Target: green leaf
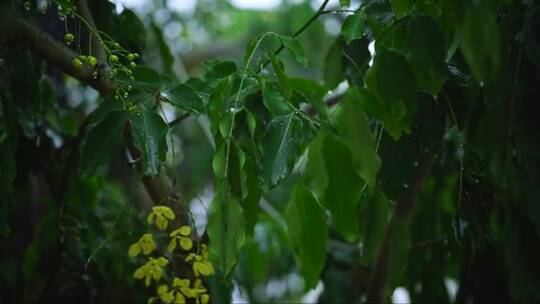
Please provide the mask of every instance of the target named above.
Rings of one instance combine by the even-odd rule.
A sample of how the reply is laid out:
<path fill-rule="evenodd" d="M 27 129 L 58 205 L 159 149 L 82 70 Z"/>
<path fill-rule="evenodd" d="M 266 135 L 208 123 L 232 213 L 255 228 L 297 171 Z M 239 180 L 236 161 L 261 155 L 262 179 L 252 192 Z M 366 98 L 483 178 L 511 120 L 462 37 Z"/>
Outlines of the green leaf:
<path fill-rule="evenodd" d="M 223 275 L 227 280 L 238 260 L 239 253 L 245 241 L 245 220 L 242 209 L 238 201 L 231 196 L 228 184 L 224 179 L 218 184 L 216 195 L 211 205 L 207 230 L 209 238 L 209 257 L 212 264 L 223 273 Z"/>
<path fill-rule="evenodd" d="M 325 263 L 326 257 L 326 244 L 328 236 L 328 230 L 325 217 L 325 212 L 309 189 L 300 182 L 295 187 L 291 198 L 285 212 L 285 219 L 287 223 L 289 239 L 291 243 L 302 274 L 306 283 L 306 289 L 311 289 L 316 286 Z"/>
<path fill-rule="evenodd" d="M 326 137 L 328 133 L 325 131 L 321 131 L 315 138 L 311 143 L 308 148 L 308 162 L 306 168 L 305 176 L 310 186 L 319 198 L 324 198 L 325 191 L 328 185 L 328 176 L 326 168 L 325 159 L 323 153 L 323 148 Z"/>
<path fill-rule="evenodd" d="M 166 136 L 168 131 L 168 127 L 159 114 L 145 111 L 140 113 L 136 113 L 131 116 L 132 132 L 134 145 L 141 151 L 142 161 L 142 174 L 149 176 L 153 176 L 158 175 L 161 162 L 165 161 L 167 149 L 167 145 Z"/>
<path fill-rule="evenodd" d="M 341 30 L 341 33 L 344 38 L 346 43 L 349 44 L 352 40 L 360 38 L 363 36 L 365 17 L 363 13 L 359 12 L 348 16 L 343 23 Z"/>
<path fill-rule="evenodd" d="M 245 181 L 247 192 L 247 196 L 241 201 L 245 216 L 246 222 L 246 226 L 247 236 L 252 236 L 254 228 L 258 220 L 259 208 L 259 204 L 261 196 L 261 185 L 259 179 L 259 175 L 257 170 L 255 161 L 251 157 L 247 156 L 245 162 L 244 167 L 243 167 L 245 174 Z"/>
<path fill-rule="evenodd" d="M 324 72 L 323 77 L 325 82 L 328 87 L 332 89 L 334 88 L 345 79 L 345 76 L 342 64 L 343 40 L 339 36 L 332 45 L 328 51 L 324 61 Z"/>
<path fill-rule="evenodd" d="M 286 100 L 290 99 L 292 94 L 292 90 L 290 85 L 289 80 L 283 69 L 282 65 L 273 52 L 267 52 L 268 56 L 270 57 L 273 68 L 276 75 L 280 84 L 281 89 L 282 93 Z"/>
<path fill-rule="evenodd" d="M 349 88 L 347 94 L 350 94 L 353 99 L 357 100 L 361 107 L 368 115 L 378 119 L 382 121 L 385 119 L 385 111 L 383 107 L 382 103 L 376 95 L 367 89 L 363 87 L 355 87 Z"/>
<path fill-rule="evenodd" d="M 490 14 L 486 14 L 482 9 L 469 7 L 465 13 L 462 24 L 459 28 L 460 38 L 460 48 L 471 70 L 474 77 L 479 81 L 488 81 L 494 79 L 499 69 L 501 57 L 501 42 L 499 30 L 495 21 L 495 17 Z"/>
<path fill-rule="evenodd" d="M 345 8 L 350 6 L 350 0 L 340 0 L 339 2 L 341 7 Z"/>
<path fill-rule="evenodd" d="M 138 66 L 132 70 L 133 79 L 131 79 L 122 73 L 118 73 L 118 78 L 128 84 L 132 85 L 133 89 L 137 91 L 141 91 L 153 93 L 162 89 L 164 84 L 162 80 L 162 76 L 158 72 L 151 68 L 147 66 Z"/>
<path fill-rule="evenodd" d="M 291 114 L 279 116 L 271 120 L 260 145 L 262 154 L 261 165 L 264 184 L 267 189 L 275 186 L 278 182 L 289 174 L 293 166 L 298 153 L 300 143 L 302 134 L 300 131 L 302 128 L 302 120 L 296 117 L 293 112 Z"/>
<path fill-rule="evenodd" d="M 354 170 L 354 162 L 349 148 L 346 142 L 342 139 L 330 133 L 325 139 L 322 151 L 324 158 L 326 171 L 328 176 L 328 184 L 324 196 L 324 203 L 331 213 L 333 224 L 338 233 L 342 235 L 347 241 L 352 243 L 358 240 L 359 227 L 358 220 L 357 207 L 360 197 L 362 189 L 362 180 Z"/>
<path fill-rule="evenodd" d="M 296 38 L 288 36 L 279 36 L 280 39 L 283 44 L 284 47 L 293 55 L 297 62 L 306 67 L 308 64 L 308 60 L 306 56 L 303 48 L 299 41 Z"/>
<path fill-rule="evenodd" d="M 200 98 L 195 90 L 189 86 L 181 83 L 161 94 L 168 102 L 177 107 L 187 112 L 198 115 L 204 112 L 205 108 L 204 101 Z"/>
<path fill-rule="evenodd" d="M 291 112 L 291 109 L 287 102 L 281 93 L 276 89 L 272 83 L 267 81 L 261 80 L 261 88 L 263 96 L 263 100 L 264 104 L 271 114 L 275 116 L 287 114 Z"/>
<path fill-rule="evenodd" d="M 417 85 L 415 76 L 410 66 L 402 54 L 388 50 L 383 50 L 376 55 L 372 66 L 367 72 L 365 78 L 365 82 L 368 89 L 378 97 L 382 104 L 382 108 L 385 112 L 383 121 L 385 129 L 391 134 L 393 138 L 398 139 L 403 132 L 410 133 L 412 122 L 417 105 Z"/>
<path fill-rule="evenodd" d="M 235 63 L 230 61 L 213 60 L 209 60 L 204 63 L 207 70 L 203 77 L 208 80 L 216 80 L 224 78 L 231 75 L 238 70 Z"/>
<path fill-rule="evenodd" d="M 409 13 L 413 7 L 415 3 L 414 4 L 414 0 L 391 0 L 392 10 L 393 10 L 395 14 L 397 19 L 399 19 L 403 17 Z"/>
<path fill-rule="evenodd" d="M 432 18 L 425 16 L 416 16 L 410 20 L 409 25 L 408 52 L 407 57 L 418 79 L 420 86 L 433 96 L 436 96 L 440 90 L 444 82 L 447 68 L 445 62 L 446 53 L 444 36 L 437 23 Z"/>
<path fill-rule="evenodd" d="M 328 93 L 328 89 L 323 85 L 315 81 L 309 79 L 301 78 L 289 78 L 289 81 L 294 91 L 299 94 L 304 98 L 306 103 L 311 104 L 315 110 L 320 116 L 323 119 L 328 119 L 328 114 L 327 107 L 323 99 L 326 94 Z"/>
<path fill-rule="evenodd" d="M 164 38 L 161 30 L 156 24 L 152 23 L 151 28 L 154 34 L 157 45 L 159 51 L 161 64 L 162 68 L 162 72 L 170 75 L 174 75 L 173 65 L 174 63 L 174 58 L 167 43 Z"/>
<path fill-rule="evenodd" d="M 95 126 L 101 122 L 110 112 L 117 111 L 122 111 L 123 107 L 121 102 L 113 98 L 106 98 L 90 115 L 88 121 L 88 127 L 91 128 Z"/>
<path fill-rule="evenodd" d="M 375 262 L 375 259 L 384 240 L 388 221 L 389 203 L 383 192 L 376 188 L 375 188 L 369 200 L 367 209 L 365 215 L 364 235 L 362 261 L 366 265 L 370 265 Z"/>
<path fill-rule="evenodd" d="M 102 121 L 94 127 L 89 130 L 82 144 L 78 172 L 79 176 L 85 178 L 92 174 L 97 166 L 103 161 L 108 152 L 108 150 L 114 141 L 121 137 L 124 126 L 129 117 L 129 113 L 125 111 L 113 111 L 106 115 Z"/>
<path fill-rule="evenodd" d="M 376 142 L 375 138 L 370 128 L 368 119 L 361 107 L 361 104 L 354 94 L 349 90 L 345 95 L 343 100 L 340 104 L 339 110 L 335 117 L 337 128 L 341 136 L 348 144 L 351 150 L 354 161 L 354 166 L 361 177 L 365 180 L 367 184 L 371 186 L 375 184 L 376 177 L 381 165 L 381 161 L 375 150 Z"/>

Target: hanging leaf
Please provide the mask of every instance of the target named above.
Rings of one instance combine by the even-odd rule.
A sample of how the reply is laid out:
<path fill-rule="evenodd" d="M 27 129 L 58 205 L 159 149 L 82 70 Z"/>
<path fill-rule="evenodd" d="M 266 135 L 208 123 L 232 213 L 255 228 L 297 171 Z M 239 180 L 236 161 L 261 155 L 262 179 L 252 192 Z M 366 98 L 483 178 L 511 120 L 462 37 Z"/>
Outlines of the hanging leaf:
<path fill-rule="evenodd" d="M 291 112 L 291 109 L 287 102 L 283 96 L 275 87 L 272 83 L 267 81 L 261 80 L 261 88 L 263 96 L 263 100 L 264 104 L 269 111 L 272 115 L 277 116 L 287 114 Z"/>
<path fill-rule="evenodd" d="M 247 193 L 247 196 L 241 201 L 245 216 L 246 222 L 246 226 L 247 236 L 252 236 L 254 228 L 258 220 L 259 208 L 259 204 L 261 197 L 261 185 L 259 179 L 259 175 L 257 170 L 255 161 L 250 157 L 246 157 L 245 163 L 243 168 L 245 173 L 245 181 Z"/>
<path fill-rule="evenodd" d="M 352 154 L 354 161 L 354 167 L 360 176 L 365 180 L 368 185 L 374 186 L 376 177 L 381 165 L 381 161 L 375 150 L 376 142 L 375 138 L 370 128 L 368 119 L 355 95 L 349 90 L 345 95 L 335 119 L 338 130 L 342 138 L 346 140 L 351 149 Z"/>
<path fill-rule="evenodd" d="M 382 104 L 382 108 L 385 112 L 383 122 L 386 130 L 391 134 L 393 138 L 398 139 L 404 131 L 406 133 L 410 132 L 413 118 L 417 105 L 417 89 L 416 78 L 404 56 L 396 52 L 387 50 L 384 50 L 376 54 L 372 67 L 367 72 L 365 78 L 365 82 L 368 89 L 378 97 Z"/>
<path fill-rule="evenodd" d="M 363 35 L 365 16 L 362 12 L 357 12 L 357 13 L 347 16 L 341 28 L 341 33 L 344 38 L 346 43 L 349 44 L 352 40 L 361 38 Z"/>
<path fill-rule="evenodd" d="M 324 72 L 323 77 L 325 82 L 328 87 L 332 89 L 334 88 L 345 79 L 345 75 L 343 70 L 342 63 L 343 40 L 340 36 L 332 45 L 328 51 L 324 61 Z"/>
<path fill-rule="evenodd" d="M 208 80 L 218 80 L 226 77 L 231 75 L 238 70 L 235 63 L 230 61 L 213 60 L 209 60 L 204 63 L 207 70 L 205 74 L 204 73 L 204 78 Z"/>
<path fill-rule="evenodd" d="M 104 159 L 108 153 L 111 146 L 117 139 L 121 137 L 124 126 L 129 117 L 129 113 L 125 111 L 113 111 L 106 115 L 102 121 L 94 127 L 89 130 L 82 144 L 81 153 L 79 164 L 78 173 L 82 178 L 85 178 L 92 174 L 97 167 Z"/>
<path fill-rule="evenodd" d="M 285 98 L 285 99 L 289 100 L 292 94 L 292 90 L 289 81 L 288 77 L 285 73 L 283 69 L 283 67 L 281 63 L 274 54 L 273 52 L 267 52 L 268 56 L 270 57 L 273 68 L 276 75 L 280 84 L 281 90 L 282 93 Z"/>
<path fill-rule="evenodd" d="M 284 47 L 293 55 L 297 62 L 301 63 L 305 68 L 308 64 L 308 60 L 305 54 L 304 50 L 302 46 L 296 38 L 287 36 L 279 36 L 280 39 L 283 44 Z"/>
<path fill-rule="evenodd" d="M 332 134 L 328 134 L 325 139 L 322 151 L 325 163 L 325 167 L 328 177 L 328 185 L 325 192 L 323 201 L 325 205 L 331 213 L 333 226 L 347 241 L 352 243 L 358 241 L 358 234 L 359 230 L 357 208 L 361 193 L 363 182 L 354 169 L 354 162 L 349 148 L 344 140 Z"/>
<path fill-rule="evenodd" d="M 164 38 L 161 30 L 156 24 L 152 22 L 151 27 L 157 42 L 157 46 L 159 51 L 162 69 L 162 72 L 170 75 L 174 75 L 173 64 L 174 66 L 174 58 L 167 43 Z"/>
<path fill-rule="evenodd" d="M 446 53 L 444 36 L 437 23 L 429 17 L 425 16 L 416 16 L 409 21 L 409 32 L 407 57 L 419 81 L 420 86 L 433 96 L 436 96 L 440 90 L 445 80 L 446 72 L 447 68 L 445 62 Z"/>
<path fill-rule="evenodd" d="M 296 117 L 294 113 L 289 113 L 291 114 L 279 116 L 271 120 L 260 145 L 262 156 L 261 162 L 262 174 L 265 187 L 268 189 L 276 185 L 278 182 L 289 174 L 294 164 L 294 161 L 298 155 L 298 151 L 303 135 L 300 131 L 302 128 L 302 120 Z"/>
<path fill-rule="evenodd" d="M 232 271 L 238 260 L 239 253 L 245 241 L 245 220 L 243 212 L 239 202 L 230 195 L 230 190 L 227 182 L 224 180 L 218 183 L 215 197 L 211 204 L 207 230 L 209 238 L 209 257 L 213 265 L 222 272 L 223 276 L 228 279 Z"/>
<path fill-rule="evenodd" d="M 413 0 L 391 0 L 392 10 L 393 10 L 395 14 L 397 19 L 403 18 L 405 16 L 410 12 L 416 2 Z"/>
<path fill-rule="evenodd" d="M 310 187 L 311 187 L 316 195 L 321 199 L 323 199 L 328 185 L 328 174 L 326 168 L 325 159 L 323 153 L 323 148 L 327 132 L 321 131 L 311 143 L 308 149 L 308 163 L 307 163 L 305 175 Z"/>
<path fill-rule="evenodd" d="M 294 91 L 302 96 L 306 103 L 312 105 L 315 110 L 320 116 L 323 119 L 328 119 L 328 114 L 327 107 L 323 99 L 324 96 L 328 93 L 328 89 L 323 85 L 313 80 L 302 78 L 290 78 L 289 81 Z"/>
<path fill-rule="evenodd" d="M 141 151 L 142 174 L 149 176 L 153 176 L 158 175 L 161 162 L 165 161 L 167 149 L 167 145 L 166 136 L 168 131 L 168 127 L 159 114 L 145 111 L 140 113 L 136 113 L 131 116 L 131 121 L 133 140 L 134 145 Z"/>
<path fill-rule="evenodd" d="M 285 219 L 287 223 L 289 239 L 291 243 L 302 274 L 306 283 L 306 289 L 310 289 L 315 288 L 322 270 L 325 264 L 326 256 L 326 244 L 328 236 L 328 230 L 325 217 L 325 212 L 308 188 L 299 182 L 295 187 L 291 198 L 285 212 Z"/>
<path fill-rule="evenodd" d="M 203 101 L 198 95 L 196 91 L 188 85 L 179 83 L 174 87 L 162 93 L 162 97 L 164 97 L 168 102 L 177 107 L 187 112 L 198 115 L 204 112 L 205 108 L 205 105 Z"/>
<path fill-rule="evenodd" d="M 123 109 L 122 103 L 117 100 L 113 98 L 106 98 L 90 115 L 88 121 L 88 127 L 91 128 L 95 127 L 98 124 L 111 112 L 116 111 L 122 111 Z"/>
<path fill-rule="evenodd" d="M 466 11 L 461 26 L 459 27 L 460 39 L 460 48 L 471 70 L 474 77 L 479 81 L 488 81 L 494 79 L 499 69 L 501 58 L 501 44 L 500 33 L 496 23 L 495 17 L 488 13 L 486 14 L 482 8 L 477 8 L 469 7 Z"/>

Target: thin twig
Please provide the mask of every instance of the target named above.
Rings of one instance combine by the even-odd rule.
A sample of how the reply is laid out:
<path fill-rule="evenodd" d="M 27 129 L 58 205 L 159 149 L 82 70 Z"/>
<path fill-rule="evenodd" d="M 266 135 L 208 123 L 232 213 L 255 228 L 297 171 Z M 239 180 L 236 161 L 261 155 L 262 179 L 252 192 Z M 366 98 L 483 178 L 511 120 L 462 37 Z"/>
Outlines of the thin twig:
<path fill-rule="evenodd" d="M 317 20 L 320 15 L 324 12 L 329 0 L 325 0 L 317 11 L 311 18 L 307 20 L 305 24 L 292 35 L 293 39 L 297 37 L 303 32 L 316 20 Z M 256 73 L 258 73 L 266 67 L 270 62 L 270 60 L 266 60 L 259 68 Z M 285 47 L 283 43 L 281 43 L 279 47 L 274 53 L 277 56 Z"/>

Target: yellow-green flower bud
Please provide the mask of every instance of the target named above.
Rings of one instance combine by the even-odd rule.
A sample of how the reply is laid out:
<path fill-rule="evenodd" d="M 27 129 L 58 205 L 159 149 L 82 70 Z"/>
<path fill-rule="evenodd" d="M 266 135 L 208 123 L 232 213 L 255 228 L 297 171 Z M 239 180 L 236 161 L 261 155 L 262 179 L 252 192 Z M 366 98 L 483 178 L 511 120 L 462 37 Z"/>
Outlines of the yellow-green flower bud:
<path fill-rule="evenodd" d="M 87 62 L 91 67 L 95 67 L 97 64 L 98 63 L 96 58 L 92 56 L 88 56 L 87 58 Z"/>
<path fill-rule="evenodd" d="M 64 42 L 65 40 L 66 44 L 70 45 L 74 40 L 74 35 L 70 33 L 66 33 L 64 37 Z"/>
<path fill-rule="evenodd" d="M 109 60 L 113 63 L 117 63 L 119 60 L 118 56 L 113 54 L 109 56 Z"/>
<path fill-rule="evenodd" d="M 78 58 L 74 58 L 72 61 L 72 63 L 76 69 L 81 69 L 83 65 L 83 63 Z"/>

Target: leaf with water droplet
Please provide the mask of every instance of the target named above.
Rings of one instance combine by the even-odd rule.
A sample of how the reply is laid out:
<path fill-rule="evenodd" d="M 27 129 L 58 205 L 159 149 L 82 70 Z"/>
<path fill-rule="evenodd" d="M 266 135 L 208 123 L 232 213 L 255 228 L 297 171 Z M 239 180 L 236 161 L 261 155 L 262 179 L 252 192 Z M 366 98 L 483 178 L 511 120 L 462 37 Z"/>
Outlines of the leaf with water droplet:
<path fill-rule="evenodd" d="M 276 185 L 278 182 L 289 174 L 299 153 L 299 147 L 301 143 L 303 134 L 301 131 L 303 124 L 302 120 L 296 117 L 294 113 L 289 113 L 291 114 L 279 116 L 271 120 L 264 136 L 261 142 L 260 147 L 262 155 L 261 161 L 262 175 L 265 188 L 268 189 Z"/>

